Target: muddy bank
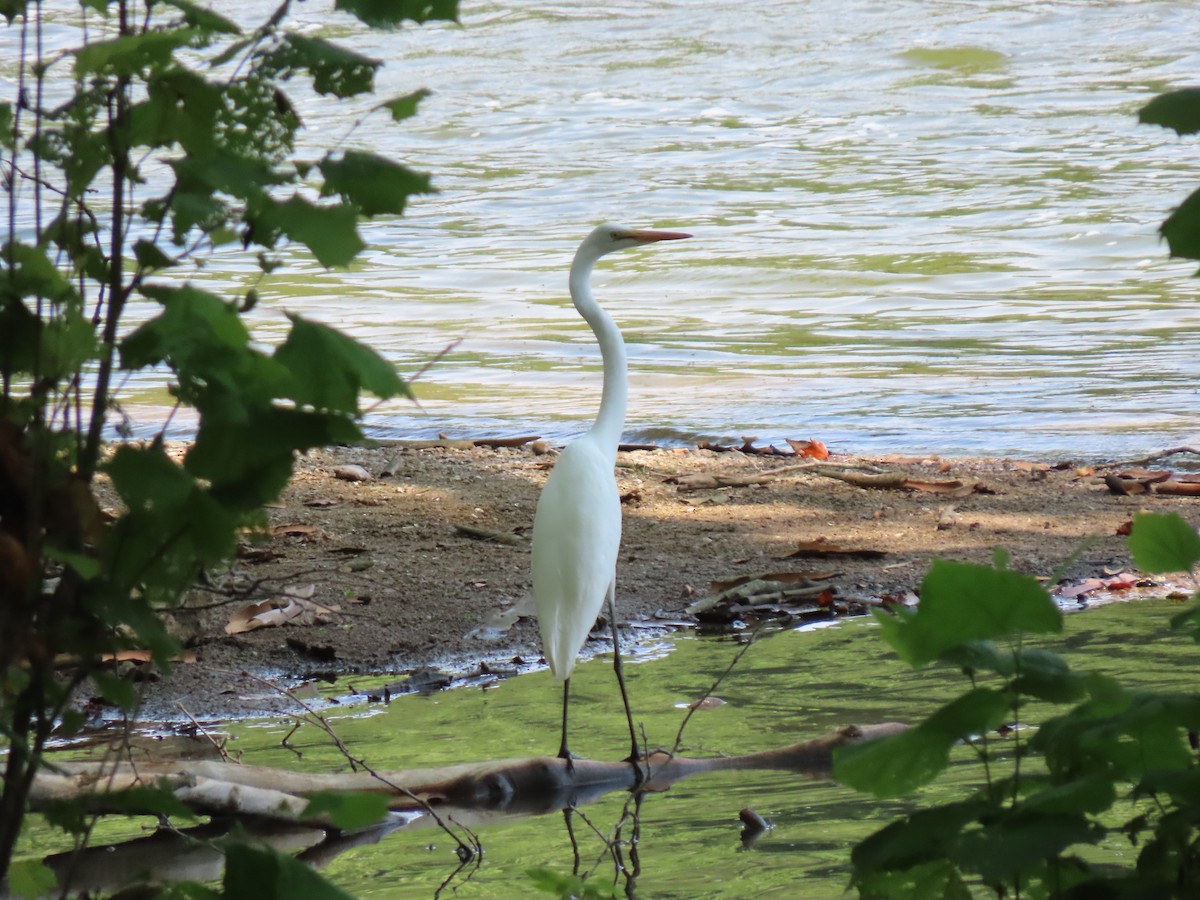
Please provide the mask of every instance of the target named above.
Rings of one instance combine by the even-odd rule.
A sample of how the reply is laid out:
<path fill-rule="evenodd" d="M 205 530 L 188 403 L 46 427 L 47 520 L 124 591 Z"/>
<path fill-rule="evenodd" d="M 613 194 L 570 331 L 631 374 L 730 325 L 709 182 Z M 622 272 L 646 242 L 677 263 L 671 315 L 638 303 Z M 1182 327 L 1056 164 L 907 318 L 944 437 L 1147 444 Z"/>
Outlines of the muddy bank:
<path fill-rule="evenodd" d="M 537 625 L 529 618 L 529 538 L 536 499 L 554 457 L 527 447 L 450 449 L 394 446 L 316 451 L 303 459 L 262 535 L 247 538 L 231 570 L 212 573 L 170 622 L 192 652 L 165 677 L 152 672 L 144 682 L 149 719 L 188 712 L 202 719 L 278 709 L 282 700 L 268 682 L 369 673 L 406 674 L 434 664 L 509 670 L 538 663 Z M 903 597 L 915 589 L 934 556 L 986 564 L 997 546 L 1007 548 L 1017 570 L 1048 578 L 1088 537 L 1093 541 L 1066 572 L 1073 582 L 1127 570 L 1131 565 L 1121 530 L 1137 510 L 1178 511 L 1193 522 L 1200 518 L 1200 497 L 1113 494 L 1103 478 L 1116 470 L 1059 461 L 833 457 L 838 467 L 733 452 L 637 450 L 619 455 L 617 476 L 624 503 L 624 538 L 618 577 L 619 615 L 633 630 L 692 621 L 687 608 L 729 580 L 769 573 L 803 573 L 817 579 L 826 614 L 847 611 L 856 601 Z"/>

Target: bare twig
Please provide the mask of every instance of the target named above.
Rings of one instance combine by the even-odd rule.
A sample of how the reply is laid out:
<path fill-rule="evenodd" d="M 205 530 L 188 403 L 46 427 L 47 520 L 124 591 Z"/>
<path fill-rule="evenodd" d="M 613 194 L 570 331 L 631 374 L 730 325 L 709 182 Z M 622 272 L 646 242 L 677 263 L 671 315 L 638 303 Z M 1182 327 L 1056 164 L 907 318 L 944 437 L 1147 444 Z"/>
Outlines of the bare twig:
<path fill-rule="evenodd" d="M 218 742 L 196 719 L 181 701 L 176 701 L 176 704 L 190 721 L 197 732 L 201 734 L 211 743 L 223 760 L 235 763 L 240 764 L 240 760 L 234 760 L 226 750 L 224 742 Z"/>
<path fill-rule="evenodd" d="M 1200 449 L 1189 446 L 1180 446 L 1158 452 L 1139 459 L 1108 463 L 1096 465 L 1097 469 L 1117 468 L 1135 466 L 1141 466 L 1175 455 L 1186 454 L 1200 455 Z"/>

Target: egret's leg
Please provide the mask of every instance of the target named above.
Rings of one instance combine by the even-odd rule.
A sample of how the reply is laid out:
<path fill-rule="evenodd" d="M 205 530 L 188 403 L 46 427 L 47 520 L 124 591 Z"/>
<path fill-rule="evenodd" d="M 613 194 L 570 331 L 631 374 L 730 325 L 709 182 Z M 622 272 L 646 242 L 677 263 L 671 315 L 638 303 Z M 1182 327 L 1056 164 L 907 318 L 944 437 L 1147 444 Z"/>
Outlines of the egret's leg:
<path fill-rule="evenodd" d="M 569 839 L 572 847 L 573 855 L 573 861 L 572 874 L 578 876 L 581 868 L 581 857 L 576 837 L 573 826 L 573 816 L 575 811 L 573 806 L 569 806 L 563 809 L 564 822 Z"/>
<path fill-rule="evenodd" d="M 568 723 L 569 695 L 569 677 L 564 682 L 562 717 L 562 728 L 560 748 L 557 756 L 566 760 L 566 767 L 568 772 L 574 772 L 573 759 L 568 747 L 567 735 Z"/>
<path fill-rule="evenodd" d="M 631 753 L 629 759 L 634 765 L 637 770 L 640 781 L 641 769 L 636 765 L 640 757 L 639 744 L 624 678 L 615 605 L 615 579 L 610 584 L 608 590 L 608 601 L 609 615 L 614 647 L 614 668 L 624 706 L 628 724 L 631 741 Z"/>

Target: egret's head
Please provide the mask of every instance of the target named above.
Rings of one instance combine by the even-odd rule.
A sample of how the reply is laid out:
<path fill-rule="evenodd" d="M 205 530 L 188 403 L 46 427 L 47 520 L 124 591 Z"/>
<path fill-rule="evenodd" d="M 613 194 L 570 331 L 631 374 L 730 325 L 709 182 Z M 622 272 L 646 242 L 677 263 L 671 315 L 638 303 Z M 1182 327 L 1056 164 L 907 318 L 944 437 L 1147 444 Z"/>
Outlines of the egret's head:
<path fill-rule="evenodd" d="M 606 223 L 596 227 L 585 240 L 580 249 L 597 258 L 606 254 L 619 250 L 660 241 L 685 239 L 692 236 L 686 233 L 631 228 L 611 223 Z"/>

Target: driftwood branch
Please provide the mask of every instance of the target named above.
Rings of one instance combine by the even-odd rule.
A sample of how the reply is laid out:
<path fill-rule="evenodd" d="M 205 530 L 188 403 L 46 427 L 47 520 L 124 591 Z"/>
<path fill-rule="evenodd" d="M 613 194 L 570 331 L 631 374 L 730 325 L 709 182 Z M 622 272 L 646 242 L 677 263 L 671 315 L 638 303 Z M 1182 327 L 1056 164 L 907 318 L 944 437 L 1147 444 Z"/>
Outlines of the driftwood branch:
<path fill-rule="evenodd" d="M 908 727 L 895 722 L 866 726 L 851 726 L 790 747 L 731 757 L 690 759 L 659 750 L 640 762 L 649 778 L 638 787 L 631 763 L 576 759 L 573 773 L 560 758 L 524 758 L 401 771 L 316 774 L 206 760 L 175 760 L 170 762 L 108 765 L 96 762 L 64 762 L 37 774 L 29 800 L 36 808 L 66 800 L 85 803 L 90 811 L 136 814 L 126 790 L 147 785 L 165 786 L 194 813 L 211 816 L 211 823 L 183 831 L 167 828 L 140 839 L 47 857 L 44 861 L 59 877 L 63 889 L 109 892 L 125 886 L 134 872 L 159 880 L 218 880 L 225 859 L 216 840 L 236 824 L 256 840 L 321 867 L 352 848 L 377 841 L 394 831 L 437 826 L 431 810 L 460 827 L 584 806 L 614 791 L 635 791 L 639 800 L 651 792 L 662 792 L 681 779 L 708 772 L 773 769 L 813 777 L 828 777 L 835 749 L 898 733 Z M 351 833 L 338 832 L 323 814 L 307 815 L 308 795 L 320 792 L 366 792 L 388 794 L 389 818 L 375 826 Z"/>
<path fill-rule="evenodd" d="M 1095 465 L 1097 469 L 1121 468 L 1135 466 L 1142 466 L 1175 455 L 1185 454 L 1200 455 L 1200 449 L 1189 446 L 1180 446 L 1161 451 L 1138 459 Z"/>
<path fill-rule="evenodd" d="M 171 762 L 106 765 L 93 762 L 57 762 L 54 772 L 40 771 L 31 789 L 30 802 L 37 808 L 62 800 L 86 800 L 90 808 L 100 812 L 130 812 L 128 798 L 105 807 L 105 797 L 141 785 L 165 784 L 189 808 L 202 815 L 244 815 L 323 827 L 329 824 L 322 816 L 305 817 L 306 796 L 320 792 L 366 792 L 390 794 L 388 807 L 394 811 L 423 811 L 421 800 L 436 808 L 444 804 L 465 811 L 544 812 L 590 802 L 607 793 L 635 788 L 637 778 L 630 763 L 575 759 L 573 773 L 558 757 L 535 757 L 376 773 L 316 774 L 208 760 L 175 760 Z M 821 777 L 830 773 L 833 750 L 839 747 L 896 733 L 908 727 L 894 722 L 867 726 L 851 726 L 812 740 L 784 748 L 731 757 L 709 758 L 673 757 L 659 750 L 640 763 L 650 773 L 643 789 L 662 792 L 681 779 L 712 771 L 774 769 Z"/>

